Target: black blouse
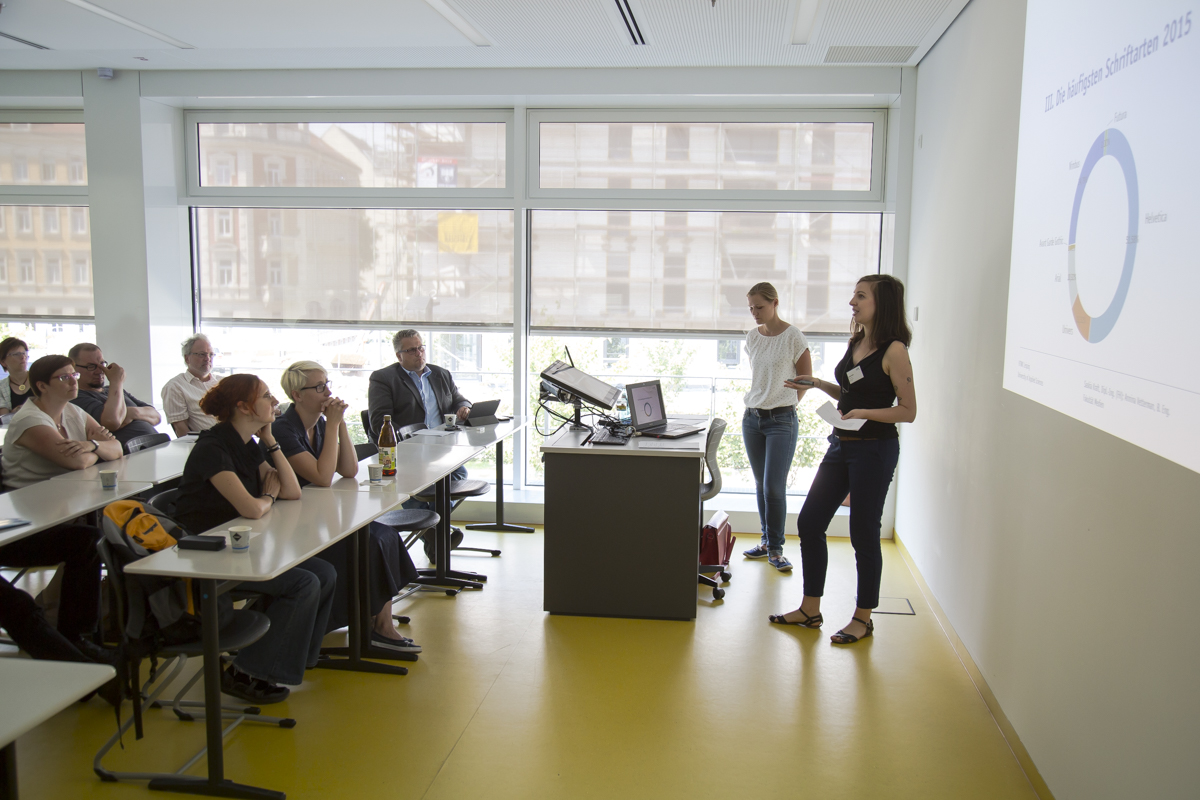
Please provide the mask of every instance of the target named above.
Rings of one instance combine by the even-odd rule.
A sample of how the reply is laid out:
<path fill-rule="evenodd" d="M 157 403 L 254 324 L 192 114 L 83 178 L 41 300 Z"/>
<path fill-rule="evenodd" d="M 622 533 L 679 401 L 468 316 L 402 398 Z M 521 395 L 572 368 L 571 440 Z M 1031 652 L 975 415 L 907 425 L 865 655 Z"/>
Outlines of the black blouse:
<path fill-rule="evenodd" d="M 879 409 L 892 407 L 897 399 L 891 379 L 882 369 L 882 360 L 893 339 L 880 344 L 876 350 L 857 363 L 853 363 L 853 345 L 847 347 L 846 354 L 835 368 L 835 376 L 841 390 L 841 398 L 837 406 L 839 412 L 844 414 L 853 409 Z M 852 439 L 887 439 L 898 438 L 898 432 L 895 424 L 869 420 L 857 431 L 834 429 L 839 438 Z M 850 381 L 848 373 L 857 367 L 861 369 L 862 377 L 854 382 Z"/>
<path fill-rule="evenodd" d="M 185 465 L 176 506 L 176 519 L 191 534 L 201 534 L 240 516 L 236 509 L 211 482 L 212 477 L 221 472 L 229 471 L 235 473 L 251 497 L 259 497 L 262 491 L 259 467 L 265 459 L 256 441 L 243 442 L 241 436 L 231 422 L 222 422 L 201 433 Z"/>
<path fill-rule="evenodd" d="M 323 447 L 326 428 L 326 421 L 323 415 L 316 422 L 312 442 L 310 442 L 302 420 L 293 405 L 272 424 L 272 434 L 281 448 L 282 454 L 287 458 L 302 452 L 306 452 L 318 459 Z M 311 483 L 296 473 L 301 487 Z"/>

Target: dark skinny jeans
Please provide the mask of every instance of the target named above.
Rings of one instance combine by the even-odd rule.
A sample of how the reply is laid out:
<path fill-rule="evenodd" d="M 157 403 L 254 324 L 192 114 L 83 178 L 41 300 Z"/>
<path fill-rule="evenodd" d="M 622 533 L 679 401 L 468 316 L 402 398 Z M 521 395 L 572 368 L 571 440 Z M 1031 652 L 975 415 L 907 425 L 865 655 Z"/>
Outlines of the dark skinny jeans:
<path fill-rule="evenodd" d="M 898 439 L 842 440 L 831 434 L 829 446 L 798 517 L 805 596 L 823 597 L 828 560 L 826 531 L 839 506 L 849 493 L 851 498 L 850 532 L 857 563 L 857 608 L 873 609 L 878 606 L 882 567 L 880 536 L 881 519 L 885 498 L 897 464 L 899 451 Z"/>

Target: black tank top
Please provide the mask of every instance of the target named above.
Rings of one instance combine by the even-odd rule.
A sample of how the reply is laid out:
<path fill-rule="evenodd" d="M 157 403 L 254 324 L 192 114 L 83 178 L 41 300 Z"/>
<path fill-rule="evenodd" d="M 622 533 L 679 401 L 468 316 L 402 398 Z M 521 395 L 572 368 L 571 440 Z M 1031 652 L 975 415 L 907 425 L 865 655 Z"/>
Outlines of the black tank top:
<path fill-rule="evenodd" d="M 861 360 L 857 365 L 853 363 L 853 345 L 849 346 L 844 357 L 835 368 L 835 376 L 842 392 L 837 408 L 843 414 L 854 409 L 871 409 L 890 408 L 895 404 L 896 396 L 891 380 L 882 367 L 882 360 L 893 339 L 881 343 L 875 351 Z M 843 438 L 872 438 L 885 439 L 898 438 L 896 424 L 868 420 L 859 431 L 843 431 L 835 428 L 834 433 Z M 851 384 L 847 373 L 856 368 L 861 369 L 862 377 Z"/>

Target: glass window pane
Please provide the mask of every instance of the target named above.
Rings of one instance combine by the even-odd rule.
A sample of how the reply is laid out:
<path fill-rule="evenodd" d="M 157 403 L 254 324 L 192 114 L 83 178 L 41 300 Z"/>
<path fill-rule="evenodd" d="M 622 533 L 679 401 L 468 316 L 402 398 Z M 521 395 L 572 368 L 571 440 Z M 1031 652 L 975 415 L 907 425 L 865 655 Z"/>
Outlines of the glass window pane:
<path fill-rule="evenodd" d="M 465 210 L 208 208 L 198 210 L 199 280 L 204 318 L 417 323 L 511 326 L 513 319 L 513 212 L 509 210 Z"/>
<path fill-rule="evenodd" d="M 383 188 L 504 188 L 506 160 L 505 122 L 403 123 L 399 122 L 289 123 L 199 123 L 200 185 L 210 187 Z"/>
<path fill-rule="evenodd" d="M 558 122 L 540 124 L 540 187 L 544 189 L 641 189 L 650 190 L 871 191 L 873 123 L 787 122 L 755 123 L 658 123 Z"/>
<path fill-rule="evenodd" d="M 90 265 L 91 251 L 87 208 L 50 206 L 0 206 L 0 316 L 49 316 L 92 317 L 94 312 Z"/>
<path fill-rule="evenodd" d="M 880 214 L 534 210 L 532 216 L 531 325 L 537 329 L 743 331 L 751 324 L 745 294 L 754 283 L 770 280 L 781 294 L 781 316 L 803 330 L 842 333 L 848 330 L 850 313 L 847 303 L 858 277 L 879 271 Z"/>
<path fill-rule="evenodd" d="M 87 185 L 84 123 L 0 123 L 0 185 L 54 186 L 73 185 Z"/>

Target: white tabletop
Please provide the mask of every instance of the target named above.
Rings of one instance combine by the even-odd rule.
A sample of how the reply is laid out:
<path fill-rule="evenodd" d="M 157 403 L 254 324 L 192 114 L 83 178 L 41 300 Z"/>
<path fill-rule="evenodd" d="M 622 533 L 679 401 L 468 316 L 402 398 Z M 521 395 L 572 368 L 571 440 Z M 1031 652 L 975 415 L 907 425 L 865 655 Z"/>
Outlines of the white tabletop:
<path fill-rule="evenodd" d="M 424 434 L 418 431 L 406 442 L 433 443 L 447 445 L 490 447 L 529 425 L 529 420 L 518 415 L 509 420 L 481 427 L 468 427 L 464 424 L 460 424 L 461 431 L 447 432 L 444 425 L 435 428 L 441 435 Z"/>
<path fill-rule="evenodd" d="M 158 446 L 133 453 L 111 462 L 102 462 L 82 470 L 74 470 L 55 477 L 53 481 L 98 481 L 100 470 L 117 470 L 119 480 L 148 482 L 154 485 L 181 477 L 188 457 L 194 446 L 194 442 L 176 439 Z"/>
<path fill-rule="evenodd" d="M 23 658 L 0 658 L 0 708 L 4 709 L 0 717 L 0 746 L 7 745 L 114 677 L 116 673 L 112 666 L 101 664 L 34 660 Z"/>
<path fill-rule="evenodd" d="M 253 529 L 249 553 L 234 553 L 230 547 L 220 551 L 181 550 L 176 547 L 154 553 L 125 567 L 127 573 L 226 580 L 259 581 L 274 578 L 372 521 L 398 504 L 397 493 L 331 491 L 328 487 L 304 487 L 300 501 L 279 501 L 267 515 L 257 520 L 235 519 L 207 533 L 218 535 L 234 525 L 246 525 Z"/>
<path fill-rule="evenodd" d="M 707 433 L 704 431 L 678 439 L 663 439 L 648 437 L 634 436 L 626 445 L 604 445 L 582 444 L 589 435 L 589 431 L 570 431 L 565 428 L 556 435 L 546 440 L 540 450 L 544 453 L 559 453 L 634 456 L 641 456 L 703 458 Z"/>
<path fill-rule="evenodd" d="M 29 525 L 0 531 L 0 546 L 12 542 L 101 508 L 109 503 L 152 489 L 151 484 L 144 482 L 120 481 L 115 489 L 102 489 L 98 478 L 91 482 L 76 481 L 66 482 L 44 481 L 0 495 L 0 519 L 20 518 L 30 521 Z"/>
<path fill-rule="evenodd" d="M 384 479 L 384 484 L 397 493 L 407 495 L 418 493 L 458 467 L 466 463 L 488 447 L 442 444 L 440 439 L 425 436 L 429 441 L 406 440 L 397 445 L 397 474 Z M 341 491 L 363 491 L 369 488 L 369 474 L 368 465 L 378 463 L 378 456 L 372 456 L 361 460 L 356 478 L 343 478 L 333 483 L 331 488 Z"/>

